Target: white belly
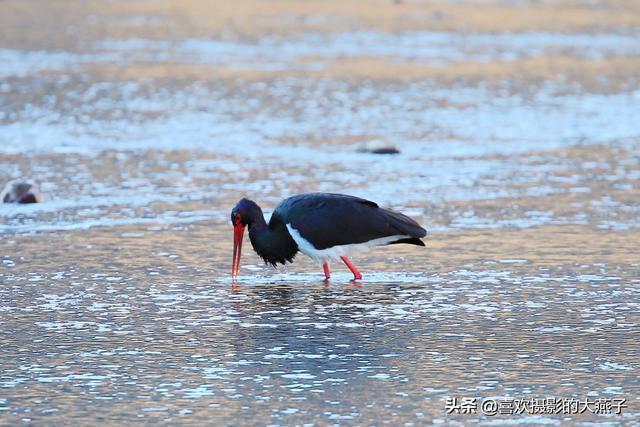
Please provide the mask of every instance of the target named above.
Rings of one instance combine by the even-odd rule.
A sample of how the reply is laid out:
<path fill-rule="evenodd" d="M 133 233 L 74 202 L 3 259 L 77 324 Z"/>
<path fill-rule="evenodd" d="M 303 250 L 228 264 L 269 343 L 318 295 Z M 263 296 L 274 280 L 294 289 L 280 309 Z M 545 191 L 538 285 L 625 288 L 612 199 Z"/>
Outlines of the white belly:
<path fill-rule="evenodd" d="M 304 254 L 322 263 L 329 260 L 338 260 L 342 256 L 346 256 L 358 252 L 366 251 L 373 246 L 384 245 L 397 240 L 411 237 L 407 235 L 396 235 L 372 240 L 367 242 L 355 244 L 339 245 L 320 250 L 317 249 L 296 230 L 291 224 L 287 224 L 286 226 L 291 236 L 296 243 L 300 251 Z"/>

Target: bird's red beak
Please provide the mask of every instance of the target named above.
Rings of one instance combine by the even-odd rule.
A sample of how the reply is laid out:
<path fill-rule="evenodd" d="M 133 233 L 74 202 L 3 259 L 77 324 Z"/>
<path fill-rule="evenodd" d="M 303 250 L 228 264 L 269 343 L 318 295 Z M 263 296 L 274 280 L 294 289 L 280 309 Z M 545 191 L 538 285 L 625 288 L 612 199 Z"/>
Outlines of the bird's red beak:
<path fill-rule="evenodd" d="M 240 224 L 234 226 L 234 247 L 233 254 L 232 273 L 232 278 L 236 278 L 238 276 L 241 256 L 241 251 L 245 226 Z"/>

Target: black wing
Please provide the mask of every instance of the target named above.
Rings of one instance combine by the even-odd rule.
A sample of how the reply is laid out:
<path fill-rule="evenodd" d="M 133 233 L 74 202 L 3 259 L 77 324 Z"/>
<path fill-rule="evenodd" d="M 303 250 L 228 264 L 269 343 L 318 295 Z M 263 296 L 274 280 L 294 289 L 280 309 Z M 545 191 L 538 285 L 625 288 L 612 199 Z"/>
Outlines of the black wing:
<path fill-rule="evenodd" d="M 339 245 L 362 243 L 376 239 L 397 235 L 409 236 L 391 243 L 409 243 L 425 246 L 420 238 L 426 236 L 426 230 L 419 225 L 416 221 L 400 213 L 381 208 L 374 202 L 352 196 L 328 193 L 310 193 L 291 197 L 283 201 L 273 213 L 272 220 L 289 224 L 316 248 L 320 250 Z"/>

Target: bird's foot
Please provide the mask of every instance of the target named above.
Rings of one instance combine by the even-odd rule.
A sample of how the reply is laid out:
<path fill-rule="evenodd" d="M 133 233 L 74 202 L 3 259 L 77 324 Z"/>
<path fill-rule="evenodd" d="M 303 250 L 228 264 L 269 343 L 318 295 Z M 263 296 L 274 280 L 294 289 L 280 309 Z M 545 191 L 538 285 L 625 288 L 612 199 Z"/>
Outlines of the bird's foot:
<path fill-rule="evenodd" d="M 328 262 L 324 262 L 323 264 L 323 268 L 325 276 L 325 283 L 328 283 L 330 279 L 330 271 L 329 267 Z"/>
<path fill-rule="evenodd" d="M 345 263 L 352 273 L 353 273 L 354 277 L 353 281 L 361 280 L 362 279 L 362 275 L 358 269 L 344 256 L 341 256 L 342 261 Z"/>

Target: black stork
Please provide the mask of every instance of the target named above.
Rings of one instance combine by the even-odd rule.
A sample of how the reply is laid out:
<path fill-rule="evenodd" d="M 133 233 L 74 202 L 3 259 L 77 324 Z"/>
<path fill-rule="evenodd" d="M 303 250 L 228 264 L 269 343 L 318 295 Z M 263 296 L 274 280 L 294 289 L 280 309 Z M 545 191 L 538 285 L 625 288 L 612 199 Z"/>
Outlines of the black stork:
<path fill-rule="evenodd" d="M 426 230 L 412 219 L 400 213 L 379 207 L 375 202 L 353 196 L 328 193 L 313 193 L 293 196 L 286 199 L 276 207 L 267 225 L 261 209 L 254 201 L 242 198 L 231 211 L 231 219 L 234 229 L 234 246 L 232 270 L 232 278 L 237 278 L 239 271 L 243 236 L 245 227 L 249 227 L 249 237 L 255 251 L 268 263 L 273 264 L 291 262 L 298 251 L 322 263 L 326 280 L 330 279 L 329 260 L 341 259 L 353 273 L 355 281 L 361 279 L 362 275 L 346 256 L 350 253 L 367 249 L 371 246 L 405 243 L 421 246 L 426 246 L 421 239 L 426 236 Z"/>

